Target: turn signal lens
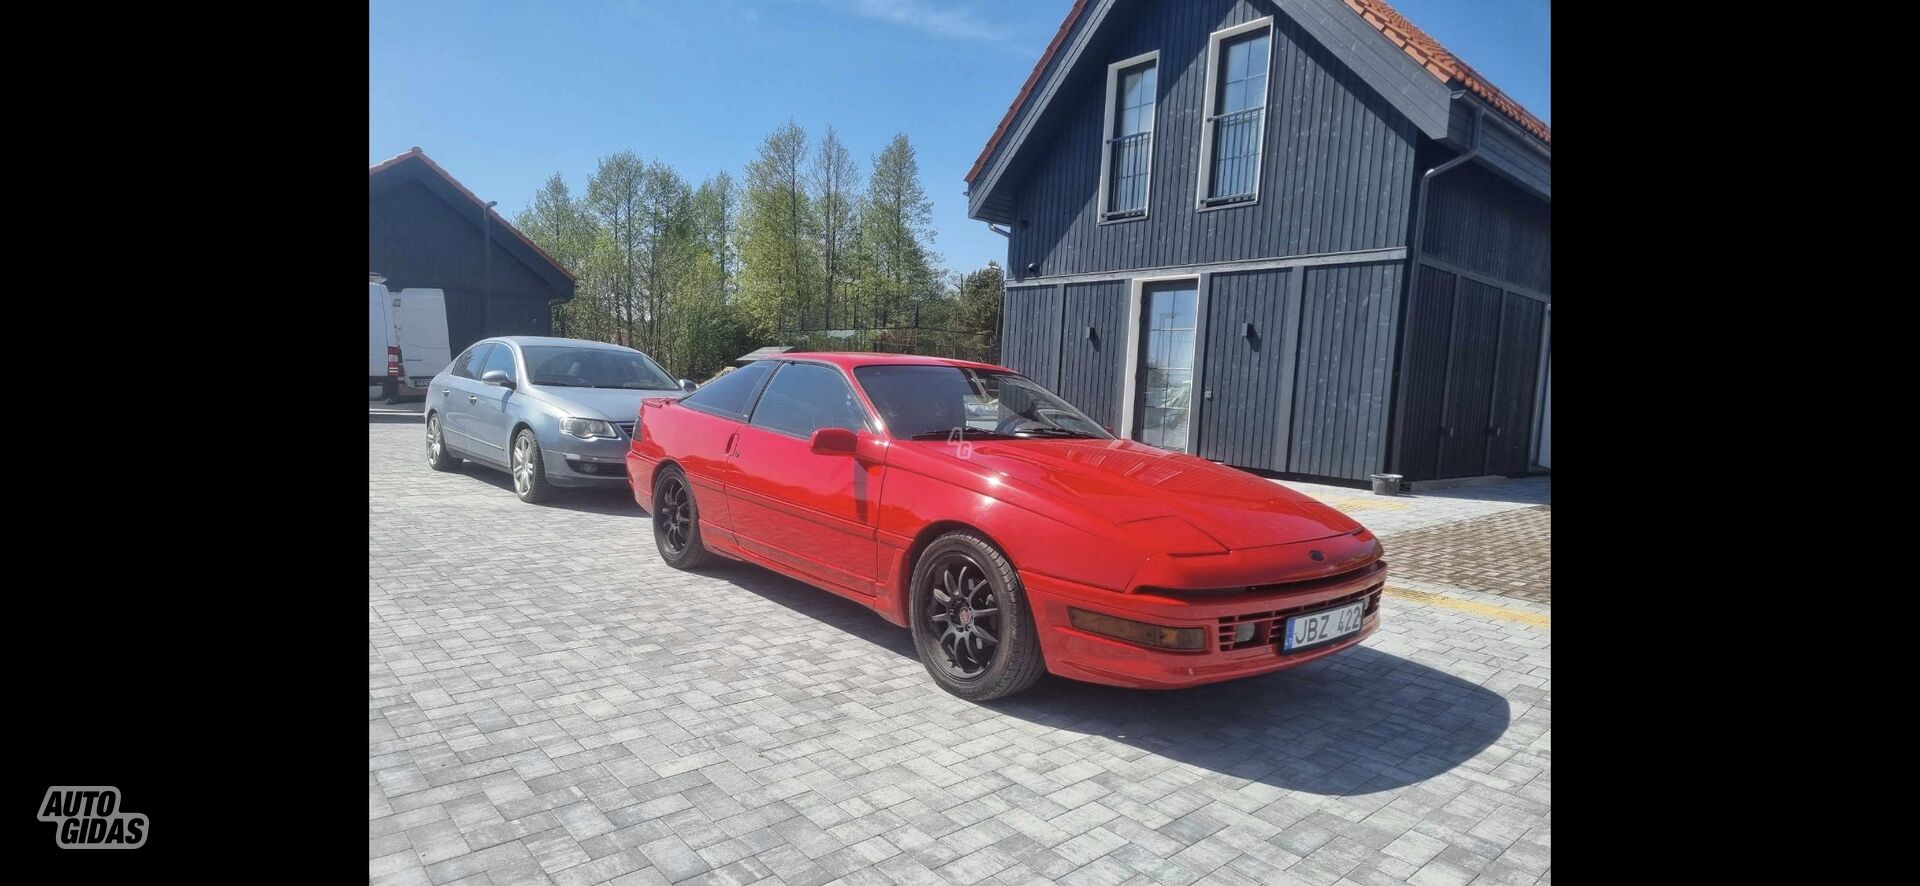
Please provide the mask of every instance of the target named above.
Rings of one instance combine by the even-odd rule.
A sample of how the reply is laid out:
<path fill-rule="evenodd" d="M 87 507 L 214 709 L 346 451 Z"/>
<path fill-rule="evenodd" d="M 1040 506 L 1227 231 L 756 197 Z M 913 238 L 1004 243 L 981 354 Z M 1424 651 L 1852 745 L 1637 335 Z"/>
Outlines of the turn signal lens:
<path fill-rule="evenodd" d="M 1207 637 L 1203 628 L 1176 628 L 1153 625 L 1069 607 L 1070 623 L 1074 628 L 1143 645 L 1180 650 L 1201 650 Z"/>

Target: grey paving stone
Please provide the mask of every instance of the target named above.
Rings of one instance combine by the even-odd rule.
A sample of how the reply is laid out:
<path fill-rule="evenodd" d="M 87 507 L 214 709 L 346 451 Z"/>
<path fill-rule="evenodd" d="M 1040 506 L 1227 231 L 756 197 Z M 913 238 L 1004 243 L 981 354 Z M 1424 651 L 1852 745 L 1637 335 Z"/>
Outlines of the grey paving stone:
<path fill-rule="evenodd" d="M 369 426 L 369 883 L 791 884 L 858 883 L 1281 884 L 1550 883 L 1551 630 L 1526 617 L 1551 610 L 1501 587 L 1507 566 L 1451 556 L 1449 538 L 1493 538 L 1502 558 L 1526 558 L 1535 546 L 1548 487 L 1542 480 L 1381 500 L 1356 490 L 1288 483 L 1357 516 L 1386 539 L 1411 531 L 1428 578 L 1461 572 L 1502 597 L 1418 580 L 1418 596 L 1387 596 L 1383 627 L 1357 649 L 1270 676 L 1168 693 L 1133 692 L 1049 679 L 1025 695 L 989 706 L 966 704 L 931 687 L 905 633 L 851 602 L 744 565 L 684 574 L 660 564 L 645 518 L 623 493 L 567 495 L 545 508 L 519 504 L 499 476 L 472 466 L 447 475 L 425 469 L 417 425 Z M 1546 564 L 1529 561 L 1512 574 L 1547 575 Z"/>

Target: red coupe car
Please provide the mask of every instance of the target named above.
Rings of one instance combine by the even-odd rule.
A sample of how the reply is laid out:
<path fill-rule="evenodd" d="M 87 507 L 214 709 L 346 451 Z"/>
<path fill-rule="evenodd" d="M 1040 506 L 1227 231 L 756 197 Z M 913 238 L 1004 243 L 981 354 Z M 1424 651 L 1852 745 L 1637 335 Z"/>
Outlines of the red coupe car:
<path fill-rule="evenodd" d="M 1043 387 L 1009 369 L 964 361 L 886 354 L 790 353 L 747 365 L 683 397 L 644 400 L 626 460 L 634 498 L 651 513 L 659 553 L 675 568 L 695 569 L 716 555 L 754 563 L 867 605 L 893 623 L 908 627 L 931 677 L 949 692 L 975 701 L 1002 697 L 1029 687 L 1043 671 L 1081 680 L 1134 688 L 1177 688 L 1276 671 L 1351 647 L 1377 628 L 1386 565 L 1374 534 L 1341 513 L 1270 481 L 1196 457 L 1121 439 Z"/>

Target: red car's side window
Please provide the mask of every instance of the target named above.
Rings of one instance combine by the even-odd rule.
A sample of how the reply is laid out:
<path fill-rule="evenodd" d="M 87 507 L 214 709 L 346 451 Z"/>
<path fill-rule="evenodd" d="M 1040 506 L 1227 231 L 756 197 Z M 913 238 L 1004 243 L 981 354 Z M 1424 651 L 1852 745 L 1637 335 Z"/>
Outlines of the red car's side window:
<path fill-rule="evenodd" d="M 773 364 L 760 360 L 711 382 L 680 400 L 683 405 L 708 413 L 744 421 L 751 406 L 753 397 L 772 370 Z"/>

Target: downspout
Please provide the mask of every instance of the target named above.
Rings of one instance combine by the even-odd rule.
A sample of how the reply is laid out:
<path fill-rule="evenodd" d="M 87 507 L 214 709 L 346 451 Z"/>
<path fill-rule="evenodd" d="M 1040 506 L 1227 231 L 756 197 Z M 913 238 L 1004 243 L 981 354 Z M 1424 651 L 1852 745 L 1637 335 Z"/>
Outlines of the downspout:
<path fill-rule="evenodd" d="M 1415 207 L 1416 213 L 1408 257 L 1408 270 L 1405 290 L 1408 314 L 1410 315 L 1411 297 L 1417 285 L 1428 209 L 1428 198 L 1431 181 L 1438 176 L 1474 159 L 1480 151 L 1482 132 L 1485 122 L 1485 107 L 1476 107 L 1472 137 L 1468 150 L 1459 156 L 1428 169 L 1421 177 Z M 1407 432 L 1404 423 L 1407 398 L 1403 387 L 1395 403 L 1394 426 L 1397 430 L 1390 438 L 1392 447 L 1389 462 L 1391 472 L 1404 475 L 1408 473 L 1406 466 L 1400 463 L 1401 441 Z M 1402 322 L 1401 343 L 1399 358 L 1399 374 L 1403 376 L 1412 344 Z"/>
<path fill-rule="evenodd" d="M 986 225 L 991 231 L 1004 237 L 1010 237 L 1010 229 L 1005 229 L 998 227 L 990 221 L 986 221 Z"/>

